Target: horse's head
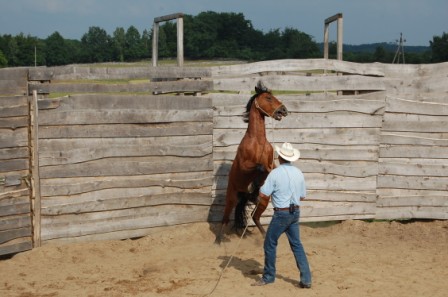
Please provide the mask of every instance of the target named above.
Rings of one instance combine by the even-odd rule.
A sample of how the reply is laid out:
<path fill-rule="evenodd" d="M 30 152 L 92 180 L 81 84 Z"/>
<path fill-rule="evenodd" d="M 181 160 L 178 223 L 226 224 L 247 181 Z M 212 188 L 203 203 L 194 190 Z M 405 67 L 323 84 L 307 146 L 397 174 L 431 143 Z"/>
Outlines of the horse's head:
<path fill-rule="evenodd" d="M 274 118 L 276 120 L 280 120 L 288 114 L 288 110 L 284 104 L 272 94 L 271 90 L 265 87 L 260 80 L 255 88 L 256 94 L 252 96 L 248 103 L 246 107 L 245 122 L 248 122 L 249 112 L 252 105 L 264 115 Z"/>

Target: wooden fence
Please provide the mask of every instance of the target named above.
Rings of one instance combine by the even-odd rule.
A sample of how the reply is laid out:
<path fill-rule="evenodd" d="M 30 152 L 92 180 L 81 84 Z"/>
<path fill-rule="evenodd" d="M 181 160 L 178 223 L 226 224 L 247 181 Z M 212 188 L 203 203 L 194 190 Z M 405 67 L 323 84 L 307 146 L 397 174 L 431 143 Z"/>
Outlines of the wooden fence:
<path fill-rule="evenodd" d="M 214 67 L 157 67 L 77 66 L 0 70 L 0 153 L 0 254 L 29 249 L 34 235 L 34 245 L 50 242 L 129 238 L 147 235 L 160 227 L 200 221 L 216 222 L 221 219 L 228 172 L 237 147 L 247 126 L 242 120 L 242 113 L 256 83 L 261 79 L 288 107 L 290 114 L 280 122 L 267 119 L 267 139 L 277 145 L 287 140 L 299 148 L 302 156 L 297 165 L 304 171 L 308 187 L 308 198 L 302 209 L 302 221 L 321 221 L 355 219 L 448 219 L 448 63 L 429 65 L 358 64 L 333 60 L 311 60 L 283 60 Z M 273 210 L 269 207 L 262 219 L 262 223 L 268 223 Z M 39 106 L 35 111 L 31 108 L 35 100 Z M 33 114 L 37 115 L 36 125 L 32 126 Z M 34 150 L 39 158 L 33 161 Z"/>

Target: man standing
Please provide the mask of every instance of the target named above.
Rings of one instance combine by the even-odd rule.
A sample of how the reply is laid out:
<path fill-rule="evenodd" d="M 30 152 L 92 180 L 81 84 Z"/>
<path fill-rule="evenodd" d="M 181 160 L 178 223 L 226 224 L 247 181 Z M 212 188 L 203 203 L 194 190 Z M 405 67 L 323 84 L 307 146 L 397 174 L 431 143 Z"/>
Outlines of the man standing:
<path fill-rule="evenodd" d="M 275 266 L 276 258 L 276 250 L 279 237 L 284 233 L 286 233 L 291 248 L 293 252 L 300 275 L 299 287 L 304 288 L 311 288 L 311 274 L 307 257 L 300 239 L 299 223 L 300 213 L 300 201 L 306 197 L 306 187 L 303 173 L 291 163 L 299 159 L 301 153 L 289 143 L 285 143 L 280 147 L 276 147 L 280 166 L 271 171 L 260 190 L 258 207 L 264 209 L 267 207 L 270 195 L 272 198 L 272 203 L 274 207 L 274 213 L 266 234 L 264 245 L 265 262 L 263 275 L 261 279 L 253 284 L 253 286 L 261 286 L 275 282 L 276 270 Z"/>

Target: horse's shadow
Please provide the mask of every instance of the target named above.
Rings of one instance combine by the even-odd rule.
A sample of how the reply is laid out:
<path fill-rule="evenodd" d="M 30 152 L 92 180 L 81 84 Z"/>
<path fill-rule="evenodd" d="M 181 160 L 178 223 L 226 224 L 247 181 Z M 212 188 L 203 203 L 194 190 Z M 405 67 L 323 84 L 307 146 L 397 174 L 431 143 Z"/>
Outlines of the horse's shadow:
<path fill-rule="evenodd" d="M 220 223 L 222 219 L 224 212 L 225 203 L 225 199 L 227 184 L 228 173 L 230 170 L 231 164 L 227 163 L 221 163 L 215 173 L 213 182 L 213 186 L 212 203 L 210 207 L 207 221 L 208 221 L 211 232 L 216 236 L 220 231 L 221 225 Z M 226 233 L 230 231 L 228 229 Z"/>

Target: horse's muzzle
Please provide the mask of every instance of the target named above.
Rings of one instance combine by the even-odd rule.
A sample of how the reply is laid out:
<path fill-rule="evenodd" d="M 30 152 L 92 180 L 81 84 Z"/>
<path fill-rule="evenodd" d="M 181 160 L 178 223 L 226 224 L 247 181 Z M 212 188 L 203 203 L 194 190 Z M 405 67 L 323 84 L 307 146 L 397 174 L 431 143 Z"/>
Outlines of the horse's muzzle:
<path fill-rule="evenodd" d="M 281 117 L 286 117 L 288 115 L 288 111 L 286 107 L 287 106 L 281 105 L 274 113 L 273 119 L 274 118 L 276 120 L 280 120 L 283 118 Z"/>

